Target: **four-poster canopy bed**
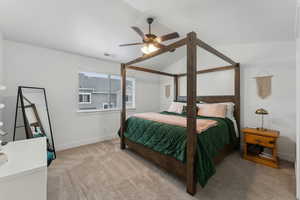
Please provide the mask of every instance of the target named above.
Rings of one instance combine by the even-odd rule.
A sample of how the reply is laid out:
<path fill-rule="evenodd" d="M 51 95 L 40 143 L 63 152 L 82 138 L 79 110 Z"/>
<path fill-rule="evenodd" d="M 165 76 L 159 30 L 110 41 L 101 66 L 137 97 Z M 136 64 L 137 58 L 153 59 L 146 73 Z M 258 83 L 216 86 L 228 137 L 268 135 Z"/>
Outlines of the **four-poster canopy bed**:
<path fill-rule="evenodd" d="M 209 103 L 232 102 L 235 104 L 234 116 L 237 122 L 238 129 L 239 131 L 240 117 L 240 72 L 239 63 L 237 63 L 223 54 L 202 41 L 198 39 L 195 32 L 189 32 L 186 37 L 150 54 L 145 55 L 127 63 L 121 64 L 122 100 L 121 122 L 120 137 L 121 140 L 120 145 L 121 149 L 125 149 L 125 146 L 158 165 L 162 168 L 178 176 L 187 182 L 187 192 L 193 195 L 196 193 L 196 168 L 195 170 L 196 160 L 197 134 L 196 134 L 197 107 L 196 103 L 201 100 Z M 126 70 L 130 69 L 173 77 L 174 79 L 174 101 L 179 102 L 187 102 L 187 108 L 186 149 L 186 162 L 184 163 L 172 157 L 153 150 L 135 142 L 125 137 L 126 125 Z M 207 73 L 219 71 L 223 71 L 225 70 L 234 70 L 235 74 L 234 79 L 235 91 L 234 95 L 222 96 L 197 96 L 196 91 L 197 83 L 197 74 Z M 185 45 L 187 46 L 187 73 L 177 74 L 162 72 L 156 70 L 133 66 L 131 65 L 138 63 L 170 51 Z M 230 64 L 230 66 L 226 66 L 197 71 L 197 48 L 198 46 L 217 56 Z M 187 76 L 187 96 L 179 96 L 178 89 L 178 79 L 183 76 Z M 227 154 L 233 150 L 234 146 L 233 143 L 225 146 L 218 155 L 214 159 L 215 163 L 223 159 Z"/>

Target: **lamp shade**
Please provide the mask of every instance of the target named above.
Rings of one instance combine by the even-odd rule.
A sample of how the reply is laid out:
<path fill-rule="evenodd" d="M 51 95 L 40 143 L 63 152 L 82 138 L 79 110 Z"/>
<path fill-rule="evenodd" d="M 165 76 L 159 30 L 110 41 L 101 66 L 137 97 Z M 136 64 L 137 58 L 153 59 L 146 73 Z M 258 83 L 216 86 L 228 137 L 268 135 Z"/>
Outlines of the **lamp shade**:
<path fill-rule="evenodd" d="M 262 115 L 268 115 L 269 114 L 268 111 L 262 108 L 258 109 L 255 111 L 255 114 Z"/>

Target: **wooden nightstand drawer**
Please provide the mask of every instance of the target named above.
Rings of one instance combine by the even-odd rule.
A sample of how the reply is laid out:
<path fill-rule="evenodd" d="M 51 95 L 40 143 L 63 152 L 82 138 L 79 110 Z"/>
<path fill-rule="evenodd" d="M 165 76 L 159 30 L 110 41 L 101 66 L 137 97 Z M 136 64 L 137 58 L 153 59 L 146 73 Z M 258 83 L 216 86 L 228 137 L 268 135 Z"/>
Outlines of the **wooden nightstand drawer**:
<path fill-rule="evenodd" d="M 265 137 L 251 134 L 245 134 L 245 142 L 248 143 L 253 144 L 257 144 L 263 146 L 272 148 L 275 147 L 276 139 L 276 138 L 269 137 Z"/>

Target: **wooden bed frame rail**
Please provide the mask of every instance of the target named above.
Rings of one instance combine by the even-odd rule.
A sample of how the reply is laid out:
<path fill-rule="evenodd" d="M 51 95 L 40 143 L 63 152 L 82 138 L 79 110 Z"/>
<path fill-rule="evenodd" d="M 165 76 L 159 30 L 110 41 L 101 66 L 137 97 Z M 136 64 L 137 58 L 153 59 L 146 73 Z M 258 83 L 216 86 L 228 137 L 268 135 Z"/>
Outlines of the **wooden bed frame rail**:
<path fill-rule="evenodd" d="M 187 192 L 193 195 L 196 193 L 196 171 L 195 169 L 197 140 L 196 127 L 196 103 L 201 100 L 209 103 L 228 102 L 235 102 L 235 113 L 234 113 L 239 129 L 240 125 L 240 72 L 239 63 L 237 63 L 225 55 L 197 38 L 196 32 L 189 32 L 186 37 L 152 53 L 144 55 L 129 62 L 121 64 L 122 102 L 120 138 L 121 138 L 120 148 L 125 150 L 126 146 L 147 159 L 153 162 L 163 168 L 175 174 L 186 181 L 187 188 Z M 141 71 L 160 75 L 169 76 L 174 78 L 174 101 L 183 102 L 187 102 L 187 162 L 184 164 L 169 156 L 164 155 L 154 151 L 139 144 L 133 142 L 125 138 L 124 134 L 125 130 L 126 112 L 126 71 L 128 69 Z M 234 70 L 235 74 L 235 94 L 228 96 L 197 96 L 197 74 L 208 73 L 225 70 Z M 173 74 L 136 66 L 133 65 L 183 46 L 187 45 L 187 73 L 177 74 Z M 197 49 L 198 47 L 202 48 L 222 59 L 231 65 L 197 71 Z M 179 96 L 178 87 L 178 79 L 183 76 L 187 76 L 187 97 Z M 220 154 L 225 154 L 228 149 L 232 149 L 232 147 L 228 145 Z M 221 160 L 220 158 L 216 158 L 216 160 Z"/>

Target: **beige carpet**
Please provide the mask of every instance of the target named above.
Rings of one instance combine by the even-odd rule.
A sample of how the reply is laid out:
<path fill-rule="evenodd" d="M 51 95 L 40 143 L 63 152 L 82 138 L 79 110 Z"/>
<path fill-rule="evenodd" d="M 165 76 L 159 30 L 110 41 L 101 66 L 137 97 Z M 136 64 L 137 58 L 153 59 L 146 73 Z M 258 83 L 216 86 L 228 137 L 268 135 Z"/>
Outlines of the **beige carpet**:
<path fill-rule="evenodd" d="M 293 166 L 288 163 L 281 163 L 281 169 L 274 169 L 260 165 L 247 161 L 241 159 L 237 152 L 227 157 L 222 163 L 217 166 L 217 173 L 210 179 L 208 184 L 204 189 L 199 186 L 197 194 L 193 197 L 185 192 L 185 185 L 175 177 L 156 167 L 152 164 L 131 152 L 119 150 L 118 140 L 104 142 L 80 147 L 68 150 L 62 152 L 58 152 L 58 157 L 49 168 L 48 173 L 48 200 L 178 200 L 200 199 L 203 200 L 266 200 L 295 200 L 295 178 Z"/>

